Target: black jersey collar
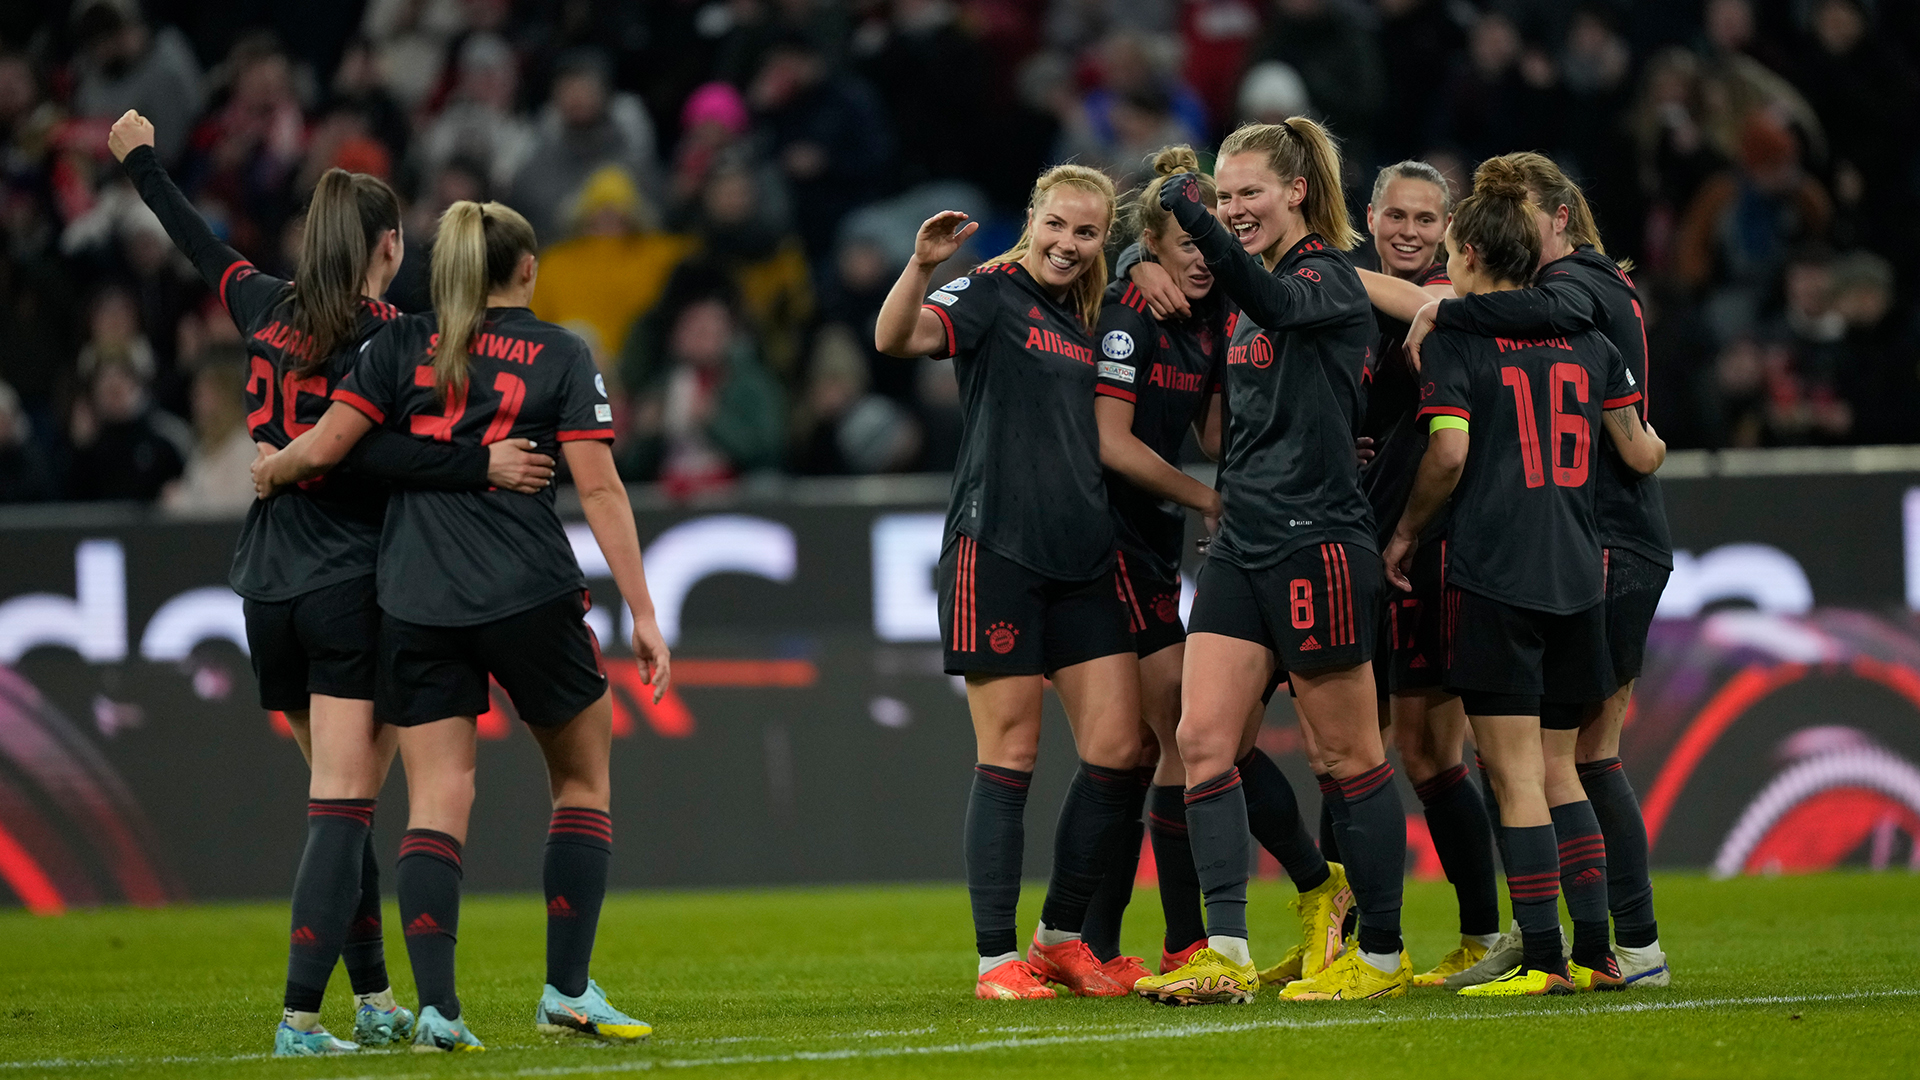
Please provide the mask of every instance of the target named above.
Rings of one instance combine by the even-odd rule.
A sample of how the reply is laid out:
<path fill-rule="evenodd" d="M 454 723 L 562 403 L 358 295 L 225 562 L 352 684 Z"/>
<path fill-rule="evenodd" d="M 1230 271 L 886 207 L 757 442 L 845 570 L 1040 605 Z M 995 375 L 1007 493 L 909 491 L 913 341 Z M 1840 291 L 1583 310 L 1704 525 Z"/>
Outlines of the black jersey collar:
<path fill-rule="evenodd" d="M 1318 233 L 1309 232 L 1288 251 L 1276 265 L 1275 272 L 1282 266 L 1304 254 L 1317 251 L 1326 250 L 1328 246 Z"/>

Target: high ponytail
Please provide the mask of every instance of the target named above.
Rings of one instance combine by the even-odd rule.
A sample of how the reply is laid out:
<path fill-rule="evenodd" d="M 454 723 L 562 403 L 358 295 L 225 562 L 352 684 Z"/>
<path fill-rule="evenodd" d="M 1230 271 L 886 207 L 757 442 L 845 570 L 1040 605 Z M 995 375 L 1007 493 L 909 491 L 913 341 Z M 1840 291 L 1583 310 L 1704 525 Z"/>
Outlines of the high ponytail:
<path fill-rule="evenodd" d="M 1243 153 L 1263 153 L 1271 170 L 1285 182 L 1305 177 L 1308 189 L 1299 211 L 1308 229 L 1339 250 L 1350 250 L 1364 239 L 1352 226 L 1341 178 L 1341 161 L 1336 142 L 1326 129 L 1311 118 L 1296 116 L 1277 124 L 1248 123 L 1239 127 L 1222 143 L 1218 155 L 1220 159 Z"/>
<path fill-rule="evenodd" d="M 1471 248 L 1477 261 L 1490 277 L 1505 284 L 1523 285 L 1532 279 L 1541 257 L 1542 242 L 1533 214 L 1538 205 L 1521 169 L 1490 161 L 1476 175 L 1473 193 L 1454 209 L 1450 230 L 1450 242 L 1462 249 Z"/>
<path fill-rule="evenodd" d="M 1166 177 L 1185 172 L 1198 174 L 1203 202 L 1211 208 L 1219 201 L 1214 177 L 1201 172 L 1197 152 L 1190 146 L 1182 144 L 1163 148 L 1152 157 L 1155 178 L 1130 199 L 1124 212 L 1126 232 L 1143 240 L 1162 237 L 1172 220 L 1172 214 L 1160 206 L 1159 199 Z"/>
<path fill-rule="evenodd" d="M 431 261 L 430 292 L 438 323 L 438 339 L 433 355 L 436 392 L 443 403 L 466 388 L 469 347 L 484 320 L 488 294 L 508 284 L 523 255 L 536 252 L 535 232 L 523 216 L 498 201 L 481 204 L 462 199 L 453 203 L 441 216 Z"/>
<path fill-rule="evenodd" d="M 980 264 L 985 267 L 1020 261 L 1031 249 L 1032 214 L 1043 204 L 1048 193 L 1058 186 L 1068 184 L 1084 188 L 1103 198 L 1107 207 L 1107 218 L 1102 232 L 1111 233 L 1116 210 L 1117 194 L 1112 180 L 1100 170 L 1076 164 L 1062 164 L 1048 169 L 1036 181 L 1028 206 L 1028 219 L 1015 244 L 1005 252 Z M 1108 282 L 1105 257 L 1098 257 L 1074 282 L 1069 290 L 1070 307 L 1078 311 L 1086 328 L 1090 330 L 1097 324 L 1102 306 L 1102 295 Z"/>
<path fill-rule="evenodd" d="M 322 175 L 309 203 L 293 285 L 294 307 L 292 326 L 311 343 L 297 370 L 302 375 L 312 374 L 331 355 L 350 344 L 356 329 L 358 308 L 373 249 L 385 232 L 401 227 L 398 200 L 390 186 L 375 177 L 334 168 Z"/>

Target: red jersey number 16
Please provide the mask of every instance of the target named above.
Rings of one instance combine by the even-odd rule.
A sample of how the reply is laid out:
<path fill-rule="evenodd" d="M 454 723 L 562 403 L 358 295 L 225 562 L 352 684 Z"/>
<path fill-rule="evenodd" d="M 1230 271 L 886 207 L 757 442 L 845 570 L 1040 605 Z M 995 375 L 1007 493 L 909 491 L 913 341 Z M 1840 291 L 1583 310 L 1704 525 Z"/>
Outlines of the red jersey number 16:
<path fill-rule="evenodd" d="M 1582 403 L 1589 401 L 1589 381 L 1587 369 L 1578 364 L 1557 361 L 1550 369 L 1548 395 L 1550 445 L 1553 482 L 1557 486 L 1578 488 L 1585 484 L 1589 473 L 1590 424 L 1583 414 L 1563 410 L 1566 387 L 1571 387 L 1575 401 Z M 1539 428 L 1529 375 L 1523 368 L 1509 366 L 1501 368 L 1502 384 L 1511 387 L 1514 395 L 1525 482 L 1528 488 L 1543 487 L 1546 480 L 1539 438 Z M 1570 438 L 1571 444 L 1566 465 L 1561 462 L 1562 450 Z"/>

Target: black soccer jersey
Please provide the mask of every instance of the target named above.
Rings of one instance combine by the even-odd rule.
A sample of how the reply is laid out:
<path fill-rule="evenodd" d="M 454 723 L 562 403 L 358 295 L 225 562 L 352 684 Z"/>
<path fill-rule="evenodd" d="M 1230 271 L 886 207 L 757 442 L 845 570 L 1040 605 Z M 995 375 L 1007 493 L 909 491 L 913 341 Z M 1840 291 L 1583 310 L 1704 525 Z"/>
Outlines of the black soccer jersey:
<path fill-rule="evenodd" d="M 948 540 L 958 533 L 1045 577 L 1065 581 L 1088 580 L 1104 572 L 1111 563 L 1114 539 L 1100 463 L 1093 400 L 1096 376 L 1093 344 L 1076 314 L 1053 299 L 1017 262 L 979 268 L 931 292 L 924 307 L 940 317 L 948 339 L 935 358 L 953 357 L 961 393 L 962 433 L 946 526 Z"/>
<path fill-rule="evenodd" d="M 1535 288 L 1484 294 L 1442 304 L 1436 326 L 1485 335 L 1534 336 L 1577 333 L 1590 328 L 1600 330 L 1617 349 L 1642 396 L 1638 408 L 1644 420 L 1647 409 L 1645 397 L 1648 360 L 1643 310 L 1634 283 L 1615 263 L 1588 245 L 1543 267 L 1535 279 Z M 1608 444 L 1597 479 L 1596 506 L 1603 546 L 1627 548 L 1671 570 L 1673 546 L 1658 479 L 1632 470 Z"/>
<path fill-rule="evenodd" d="M 485 450 L 422 446 L 404 438 L 368 436 L 340 468 L 286 493 L 251 504 L 237 544 L 229 582 L 236 593 L 254 601 L 275 602 L 373 573 L 390 480 L 404 479 L 408 484 L 459 489 L 484 487 L 488 464 Z M 139 147 L 126 156 L 124 168 L 175 244 L 189 257 L 241 331 L 247 352 L 246 422 L 254 441 L 282 447 L 318 422 L 332 392 L 350 370 L 365 339 L 399 315 L 392 305 L 362 297 L 351 343 L 317 365 L 311 364 L 312 341 L 294 329 L 293 293 L 288 281 L 265 274 L 218 239 L 164 171 L 151 148 Z"/>
<path fill-rule="evenodd" d="M 1175 464 L 1190 425 L 1201 416 L 1217 386 L 1219 363 L 1226 349 L 1219 303 L 1211 298 L 1193 303 L 1193 314 L 1184 320 L 1155 321 L 1141 292 L 1129 281 L 1117 280 L 1108 287 L 1096 335 L 1100 346 L 1095 391 L 1133 404 L 1132 433 L 1164 460 Z M 1113 513 L 1117 542 L 1128 558 L 1142 563 L 1162 580 L 1173 580 L 1179 573 L 1186 520 L 1184 508 L 1145 491 L 1111 470 L 1106 475 L 1107 494 Z"/>
<path fill-rule="evenodd" d="M 1417 377 L 1404 347 L 1409 325 L 1374 309 L 1380 332 L 1369 373 L 1366 416 L 1359 434 L 1374 439 L 1374 457 L 1362 471 L 1363 486 L 1373 513 L 1377 540 L 1382 546 L 1389 541 L 1403 511 L 1427 445 L 1427 426 L 1415 416 L 1420 399 Z M 1421 287 L 1450 284 L 1444 264 L 1431 265 L 1412 280 Z M 1444 530 L 1445 508 L 1423 532 L 1423 539 L 1437 536 Z"/>
<path fill-rule="evenodd" d="M 431 351 L 439 336 L 434 315 L 402 316 L 366 345 L 364 357 L 333 395 L 379 424 L 421 440 L 481 447 L 507 438 L 528 438 L 544 449 L 577 439 L 613 440 L 612 416 L 603 381 L 584 342 L 572 332 L 540 320 L 525 308 L 491 308 L 470 346 L 467 386 L 443 403 L 436 392 Z M 586 586 L 548 488 L 532 496 L 494 489 L 482 492 L 398 491 L 391 500 L 380 550 L 378 588 L 381 609 L 408 622 L 441 626 L 479 625 L 514 614 Z"/>
<path fill-rule="evenodd" d="M 1598 443 L 1604 440 L 1602 412 L 1636 403 L 1640 397 L 1617 350 L 1598 332 L 1540 339 L 1493 338 L 1442 330 L 1430 335 L 1423 346 L 1421 420 L 1448 416 L 1471 423 L 1466 467 L 1453 495 L 1445 572 L 1449 583 L 1518 607 L 1558 614 L 1576 613 L 1602 601 L 1604 591 L 1601 546 L 1594 515 Z"/>
<path fill-rule="evenodd" d="M 1242 250 L 1226 229 L 1215 227 L 1195 237 L 1222 291 L 1242 309 L 1230 322 L 1230 343 L 1223 376 L 1227 426 L 1221 468 L 1224 519 L 1208 555 L 1246 569 L 1265 569 L 1305 545 L 1340 541 L 1377 551 L 1370 508 L 1361 489 L 1354 445 L 1366 402 L 1362 382 L 1376 334 L 1371 303 L 1349 259 L 1309 233 L 1268 273 L 1260 261 Z"/>

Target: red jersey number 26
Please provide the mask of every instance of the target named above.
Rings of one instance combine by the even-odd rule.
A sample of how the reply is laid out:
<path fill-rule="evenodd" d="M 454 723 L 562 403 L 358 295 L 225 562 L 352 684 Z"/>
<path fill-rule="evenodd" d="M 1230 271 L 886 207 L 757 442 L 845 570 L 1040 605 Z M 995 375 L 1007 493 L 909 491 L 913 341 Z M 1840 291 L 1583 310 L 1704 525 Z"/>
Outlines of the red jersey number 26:
<path fill-rule="evenodd" d="M 521 377 L 505 372 L 495 373 L 492 389 L 500 395 L 493 408 L 493 415 L 482 440 L 484 446 L 508 438 L 524 402 L 525 384 Z M 455 426 L 464 418 L 472 388 L 470 382 L 462 393 L 450 396 L 439 415 L 415 415 L 410 418 L 410 432 L 416 435 L 427 436 L 442 442 L 451 441 Z M 434 369 L 429 364 L 416 367 L 414 381 L 415 387 L 432 388 L 435 384 Z"/>

